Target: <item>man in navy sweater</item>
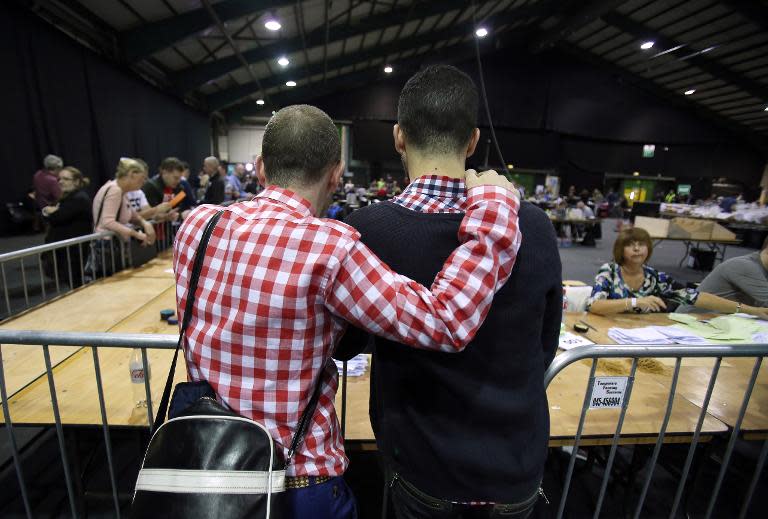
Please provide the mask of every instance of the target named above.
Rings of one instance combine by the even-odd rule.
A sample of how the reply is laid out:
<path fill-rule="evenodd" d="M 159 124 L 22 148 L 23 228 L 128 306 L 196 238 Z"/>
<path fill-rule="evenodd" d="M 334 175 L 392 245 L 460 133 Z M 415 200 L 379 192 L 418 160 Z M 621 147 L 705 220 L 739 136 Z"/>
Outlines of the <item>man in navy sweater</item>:
<path fill-rule="evenodd" d="M 490 312 L 476 337 L 462 353 L 446 354 L 422 351 L 376 337 L 372 365 L 370 419 L 388 474 L 392 504 L 398 518 L 529 517 L 539 494 L 547 452 L 549 417 L 543 375 L 557 348 L 562 308 L 561 266 L 554 230 L 546 214 L 534 206 L 523 202 L 519 212 L 522 239 L 517 262 L 507 283 L 496 293 Z M 424 69 L 409 80 L 400 95 L 394 141 L 412 183 L 392 200 L 354 211 L 345 221 L 361 232 L 363 242 L 396 271 L 428 286 L 458 243 L 457 233 L 467 199 L 463 179 L 466 158 L 473 153 L 481 134 L 476 126 L 478 94 L 472 79 L 452 66 L 435 66 Z M 353 350 L 366 342 L 359 331 L 350 329 L 336 353 Z"/>

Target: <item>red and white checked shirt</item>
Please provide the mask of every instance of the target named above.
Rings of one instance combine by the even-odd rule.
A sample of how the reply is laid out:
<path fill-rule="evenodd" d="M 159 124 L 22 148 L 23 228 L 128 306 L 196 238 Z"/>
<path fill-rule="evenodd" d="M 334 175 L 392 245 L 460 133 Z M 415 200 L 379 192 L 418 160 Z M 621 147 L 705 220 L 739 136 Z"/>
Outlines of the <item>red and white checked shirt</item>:
<path fill-rule="evenodd" d="M 251 201 L 227 206 L 211 237 L 201 272 L 193 316 L 186 334 L 185 356 L 190 380 L 207 380 L 225 404 L 238 413 L 263 424 L 286 453 L 300 416 L 311 397 L 314 383 L 321 374 L 322 390 L 307 433 L 288 468 L 287 476 L 344 474 L 347 463 L 334 404 L 338 381 L 337 369 L 329 359 L 348 322 L 376 334 L 417 347 L 458 352 L 471 341 L 487 313 L 494 294 L 509 277 L 518 250 L 519 236 L 517 221 L 518 199 L 505 189 L 484 185 L 468 191 L 466 215 L 459 229 L 460 248 L 455 250 L 429 290 L 409 279 L 394 273 L 359 241 L 360 233 L 344 223 L 313 217 L 310 203 L 291 191 L 270 186 Z M 179 230 L 174 247 L 178 313 L 182 322 L 194 256 L 206 223 L 222 207 L 206 205 L 193 210 Z"/>

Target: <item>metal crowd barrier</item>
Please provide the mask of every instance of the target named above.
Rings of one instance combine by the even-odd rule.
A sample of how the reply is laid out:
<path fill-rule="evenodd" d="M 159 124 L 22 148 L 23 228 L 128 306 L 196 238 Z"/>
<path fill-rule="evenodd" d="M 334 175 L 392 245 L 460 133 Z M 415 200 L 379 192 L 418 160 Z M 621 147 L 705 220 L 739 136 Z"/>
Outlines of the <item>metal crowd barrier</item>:
<path fill-rule="evenodd" d="M 750 399 L 764 357 L 768 356 L 768 344 L 740 344 L 736 345 L 699 345 L 695 346 L 675 345 L 592 345 L 576 347 L 557 356 L 545 373 L 545 388 L 549 385 L 558 373 L 574 362 L 587 359 L 592 361 L 577 431 L 571 453 L 557 515 L 558 519 L 563 516 L 586 416 L 590 404 L 598 358 L 632 358 L 632 363 L 617 425 L 612 441 L 593 517 L 595 519 L 600 515 L 626 412 L 632 393 L 632 388 L 639 358 L 674 358 L 675 362 L 665 414 L 651 458 L 648 470 L 633 516 L 640 517 L 672 411 L 682 358 L 714 358 L 715 362 L 710 377 L 701 410 L 669 515 L 670 519 L 675 518 L 686 483 L 709 404 L 723 358 L 738 357 L 755 357 L 755 363 L 740 408 L 737 420 L 731 432 L 716 481 L 708 502 L 704 518 L 709 519 L 712 515 Z M 759 454 L 757 464 L 738 517 L 745 518 L 768 453 L 768 440 L 766 440 Z"/>
<path fill-rule="evenodd" d="M 62 425 L 49 349 L 50 345 L 63 346 L 81 346 L 86 345 L 92 347 L 95 380 L 99 401 L 103 435 L 105 444 L 108 468 L 116 517 L 120 518 L 120 507 L 105 402 L 104 391 L 98 352 L 98 348 L 141 348 L 144 373 L 149 373 L 146 348 L 167 349 L 172 350 L 176 348 L 178 337 L 164 335 L 91 333 L 20 331 L 0 330 L 0 395 L 4 417 L 21 494 L 27 517 L 31 519 L 33 515 L 29 499 L 18 447 L 13 429 L 12 418 L 9 411 L 8 398 L 2 354 L 2 344 L 13 344 L 42 346 L 55 424 L 72 518 L 79 517 L 76 497 L 65 444 L 64 431 Z M 147 418 L 150 429 L 154 421 L 150 385 L 150 377 L 145 377 L 145 393 L 147 405 Z"/>
<path fill-rule="evenodd" d="M 592 359 L 591 369 L 557 514 L 558 519 L 563 516 L 586 417 L 589 407 L 598 359 L 611 358 L 632 358 L 632 363 L 616 429 L 613 436 L 593 517 L 597 518 L 600 514 L 630 398 L 639 358 L 674 358 L 675 362 L 665 414 L 633 517 L 640 517 L 672 411 L 682 358 L 710 358 L 715 360 L 704 399 L 670 512 L 669 517 L 674 518 L 679 507 L 706 414 L 723 358 L 742 357 L 754 357 L 755 361 L 735 424 L 730 434 L 719 472 L 707 506 L 706 519 L 712 515 L 751 396 L 764 357 L 768 356 L 768 344 L 740 344 L 736 345 L 675 346 L 595 345 L 576 347 L 557 356 L 545 374 L 545 388 L 566 367 L 580 360 Z M 174 349 L 177 343 L 177 337 L 165 335 L 22 331 L 0 330 L 0 397 L 17 476 L 27 517 L 32 516 L 22 465 L 10 415 L 2 352 L 2 344 L 42 346 L 54 418 L 72 516 L 78 518 L 75 492 L 69 466 L 49 349 L 51 345 L 92 347 L 95 380 L 100 406 L 101 421 L 116 517 L 121 517 L 99 359 L 98 348 L 139 348 L 142 354 L 143 368 L 148 373 L 147 348 Z M 768 454 L 768 439 L 761 449 L 754 472 L 738 517 L 742 518 L 746 515 Z M 145 377 L 147 418 L 150 429 L 153 422 L 153 413 L 149 377 Z M 343 371 L 343 383 L 346 388 L 346 370 Z M 346 415 L 342 410 L 342 431 Z M 344 393 L 342 407 L 346 405 Z"/>
<path fill-rule="evenodd" d="M 67 293 L 84 284 L 94 281 L 107 272 L 117 272 L 134 264 L 129 247 L 112 232 L 100 232 L 11 252 L 0 255 L 0 275 L 2 279 L 5 311 L 1 318 L 8 318 L 37 305 Z M 117 240 L 119 244 L 119 256 L 109 255 L 110 264 L 106 265 L 107 259 L 103 254 L 101 268 L 93 262 L 88 266 L 88 259 L 92 249 L 105 239 Z M 155 226 L 157 238 L 154 246 L 158 253 L 171 248 L 178 224 L 170 222 L 151 223 Z M 23 301 L 20 294 L 16 294 L 17 286 L 12 288 L 12 281 L 16 280 L 20 276 Z M 46 287 L 53 280 L 55 291 Z M 27 275 L 30 268 L 32 276 Z M 38 292 L 40 297 L 34 297 Z"/>

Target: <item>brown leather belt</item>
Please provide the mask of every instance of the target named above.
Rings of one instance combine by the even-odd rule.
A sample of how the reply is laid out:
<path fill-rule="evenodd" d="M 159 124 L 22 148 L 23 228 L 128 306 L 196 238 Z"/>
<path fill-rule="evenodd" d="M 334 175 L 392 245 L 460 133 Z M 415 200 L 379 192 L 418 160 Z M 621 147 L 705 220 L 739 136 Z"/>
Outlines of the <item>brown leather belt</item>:
<path fill-rule="evenodd" d="M 285 479 L 285 489 L 294 489 L 305 488 L 314 485 L 320 484 L 328 481 L 332 478 L 328 476 L 299 476 L 293 477 L 287 476 Z"/>

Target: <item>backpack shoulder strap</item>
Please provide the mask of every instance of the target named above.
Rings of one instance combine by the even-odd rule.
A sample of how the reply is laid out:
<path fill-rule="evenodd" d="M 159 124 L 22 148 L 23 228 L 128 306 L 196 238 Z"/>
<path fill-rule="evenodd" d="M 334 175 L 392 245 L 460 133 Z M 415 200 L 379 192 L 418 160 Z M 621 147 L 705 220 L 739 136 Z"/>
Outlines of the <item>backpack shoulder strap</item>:
<path fill-rule="evenodd" d="M 186 330 L 190 322 L 199 278 L 205 256 L 205 254 L 210 237 L 224 210 L 218 212 L 210 219 L 205 228 L 202 237 L 195 255 L 185 307 L 184 316 L 179 338 L 165 386 L 155 419 L 152 430 L 156 430 L 165 420 L 179 351 L 184 340 Z"/>

